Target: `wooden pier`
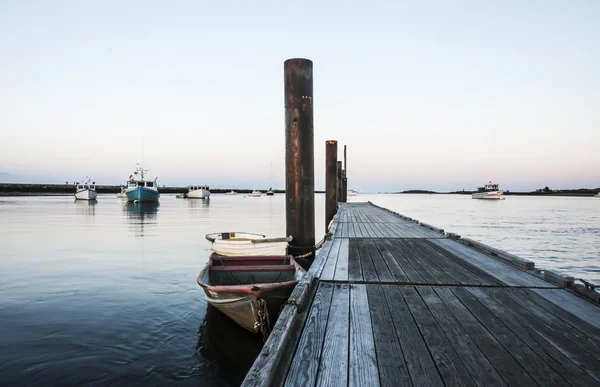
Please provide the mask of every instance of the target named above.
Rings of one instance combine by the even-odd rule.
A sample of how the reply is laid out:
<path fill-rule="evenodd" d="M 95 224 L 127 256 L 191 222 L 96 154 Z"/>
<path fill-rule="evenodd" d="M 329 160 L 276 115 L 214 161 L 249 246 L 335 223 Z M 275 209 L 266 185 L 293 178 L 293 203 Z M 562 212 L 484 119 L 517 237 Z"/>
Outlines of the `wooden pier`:
<path fill-rule="evenodd" d="M 573 278 L 549 271 L 537 270 L 532 262 L 419 222 L 368 203 L 340 203 L 330 231 L 331 236 L 318 252 L 313 264 L 286 304 L 274 329 L 244 382 L 245 386 L 584 386 L 600 386 L 600 306 L 572 292 Z"/>

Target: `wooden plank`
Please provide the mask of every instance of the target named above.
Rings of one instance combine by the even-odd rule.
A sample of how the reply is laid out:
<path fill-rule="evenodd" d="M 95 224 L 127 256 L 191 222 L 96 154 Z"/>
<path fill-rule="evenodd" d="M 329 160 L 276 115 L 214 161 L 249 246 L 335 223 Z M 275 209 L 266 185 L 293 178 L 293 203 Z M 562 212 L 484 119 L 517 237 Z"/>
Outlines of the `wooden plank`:
<path fill-rule="evenodd" d="M 414 252 L 403 243 L 406 239 L 395 239 L 390 241 L 402 255 L 418 273 L 425 283 L 440 284 L 443 282 L 435 276 L 429 269 L 426 265 L 425 265 L 415 256 Z"/>
<path fill-rule="evenodd" d="M 370 313 L 366 285 L 350 285 L 350 347 L 349 370 L 349 387 L 379 386 L 379 375 Z"/>
<path fill-rule="evenodd" d="M 332 247 L 328 255 L 321 273 L 320 278 L 322 280 L 333 280 L 336 269 L 341 242 L 342 240 L 336 238 L 333 242 Z"/>
<path fill-rule="evenodd" d="M 427 240 L 421 239 L 408 241 L 408 242 L 412 244 L 417 251 L 420 251 L 422 256 L 429 261 L 431 266 L 435 265 L 440 268 L 441 271 L 449 276 L 456 283 L 462 284 L 487 285 L 497 284 L 497 281 L 491 282 L 480 277 L 475 273 L 471 271 L 467 268 L 456 263 L 446 255 L 435 249 L 431 245 Z"/>
<path fill-rule="evenodd" d="M 400 286 L 383 285 L 382 288 L 385 295 L 397 336 L 401 345 L 404 356 L 412 383 L 416 386 L 444 386 L 443 382 L 436 366 L 424 340 L 400 291 Z"/>
<path fill-rule="evenodd" d="M 534 289 L 523 292 L 524 296 L 554 315 L 585 333 L 597 341 L 600 341 L 600 329 L 596 326 L 590 323 L 580 315 L 571 311 L 567 310 L 567 307 L 579 302 L 591 312 L 592 316 L 598 315 L 597 319 L 600 320 L 600 308 L 574 295 L 569 293 L 565 290 L 551 289 L 544 289 L 542 290 Z M 563 302 L 559 301 L 555 302 L 551 301 L 556 293 L 565 294 L 568 298 Z M 544 296 L 540 295 L 541 292 Z"/>
<path fill-rule="evenodd" d="M 600 341 L 598 338 L 600 330 L 590 325 L 562 309 L 563 313 L 558 314 L 550 313 L 539 304 L 534 302 L 532 298 L 538 298 L 530 289 L 515 289 L 514 291 L 505 293 L 516 302 L 547 325 L 560 332 L 568 330 L 572 338 L 581 338 L 586 339 L 585 346 L 600 354 Z"/>
<path fill-rule="evenodd" d="M 341 236 L 343 237 L 341 238 L 347 238 L 349 237 L 349 233 L 350 225 L 349 223 L 345 223 L 345 226 Z"/>
<path fill-rule="evenodd" d="M 453 317 L 451 313 L 431 287 L 419 286 L 416 289 L 440 326 L 442 327 L 446 337 L 451 344 L 462 361 L 476 384 L 480 386 L 506 386 L 505 382 L 484 355 L 457 320 Z"/>
<path fill-rule="evenodd" d="M 315 294 L 315 296 L 296 351 L 285 382 L 285 386 L 311 385 L 315 384 L 325 336 L 325 329 L 328 321 L 333 291 L 333 284 L 321 283 Z"/>
<path fill-rule="evenodd" d="M 383 240 L 384 245 L 392 254 L 394 259 L 404 272 L 408 278 L 408 280 L 414 283 L 426 283 L 426 280 L 422 277 L 418 271 L 404 256 L 397 247 L 392 241 L 393 240 Z"/>
<path fill-rule="evenodd" d="M 369 238 L 370 236 L 366 228 L 364 223 L 359 223 L 358 226 L 360 228 L 361 236 L 364 238 Z"/>
<path fill-rule="evenodd" d="M 392 276 L 392 280 L 398 282 L 410 282 L 406 274 L 402 269 L 398 263 L 394 258 L 392 254 L 381 239 L 375 239 L 374 243 L 380 254 L 381 258 L 385 263 Z M 380 273 L 380 278 L 382 277 Z"/>
<path fill-rule="evenodd" d="M 417 261 L 431 273 L 435 277 L 437 282 L 433 282 L 431 283 L 448 284 L 460 284 L 461 282 L 455 279 L 447 272 L 440 268 L 435 261 L 429 258 L 427 253 L 425 253 L 421 250 L 418 247 L 419 240 L 415 239 L 404 239 L 397 242 L 402 244 L 406 250 L 408 255 L 410 255 L 413 259 Z"/>
<path fill-rule="evenodd" d="M 469 336 L 477 345 L 485 355 L 488 360 L 494 367 L 509 386 L 517 386 L 522 387 L 537 385 L 525 370 L 526 364 L 519 364 L 490 332 L 455 295 L 450 288 L 436 287 L 434 290 Z"/>
<path fill-rule="evenodd" d="M 348 237 L 350 238 L 354 238 L 355 236 L 354 228 L 354 224 L 352 223 L 348 223 Z"/>
<path fill-rule="evenodd" d="M 401 292 L 420 331 L 438 368 L 440 374 L 446 385 L 459 386 L 474 386 L 475 384 L 462 361 L 446 338 L 441 327 L 439 326 L 422 299 L 414 287 L 402 287 Z"/>
<path fill-rule="evenodd" d="M 330 314 L 331 318 L 328 319 L 326 328 L 324 345 L 318 372 L 316 386 L 332 386 L 347 385 L 348 377 L 349 310 L 349 285 L 345 284 L 335 284 L 331 303 Z"/>
<path fill-rule="evenodd" d="M 537 289 L 533 289 L 532 292 L 565 310 L 578 317 L 587 323 L 597 328 L 600 328 L 600 308 L 596 305 L 575 295 L 563 290 L 550 292 L 545 290 Z"/>
<path fill-rule="evenodd" d="M 380 382 L 381 386 L 410 386 L 411 384 L 402 349 L 397 337 L 393 323 L 382 286 L 378 285 L 366 285 L 367 289 L 369 305 L 369 309 L 372 321 L 373 335 L 377 357 Z"/>
<path fill-rule="evenodd" d="M 504 284 L 515 286 L 526 286 L 547 287 L 551 288 L 556 286 L 531 275 L 475 250 L 449 239 L 436 239 L 429 242 L 438 245 L 454 254 L 460 258 L 472 264 L 482 270 L 488 273 Z"/>
<path fill-rule="evenodd" d="M 379 281 L 394 282 L 394 279 L 387 265 L 376 246 L 374 241 L 379 241 L 379 239 L 373 239 L 369 240 L 366 240 L 365 244 L 366 244 L 368 251 L 376 271 Z"/>
<path fill-rule="evenodd" d="M 504 290 L 501 292 L 495 291 L 501 289 L 470 289 L 471 293 L 484 302 L 489 309 L 500 318 L 505 318 L 512 317 L 513 321 L 513 330 L 521 336 L 527 335 L 529 331 L 535 331 L 545 338 L 576 364 L 585 369 L 589 375 L 600 382 L 600 359 L 597 352 L 585 350 L 585 346 L 579 345 L 581 339 L 571 334 L 572 330 L 566 329 L 560 332 L 545 324 L 536 319 L 530 312 L 520 306 L 504 293 L 510 290 Z M 557 370 L 548 365 L 546 369 Z M 542 357 L 545 352 L 541 352 L 538 356 Z"/>
<path fill-rule="evenodd" d="M 337 281 L 348 281 L 348 272 L 349 272 L 348 268 L 349 246 L 349 239 L 342 239 L 341 243 L 334 279 Z"/>
<path fill-rule="evenodd" d="M 370 282 L 375 282 L 379 281 L 379 279 L 370 255 L 367 243 L 370 239 L 358 239 L 358 247 L 360 259 L 363 275 L 363 280 Z"/>
<path fill-rule="evenodd" d="M 509 328 L 514 332 L 534 351 L 548 364 L 548 366 L 557 372 L 571 385 L 585 387 L 598 384 L 593 378 L 558 349 L 543 335 L 539 334 L 534 328 L 528 325 L 522 325 L 514 312 L 500 303 L 500 306 L 492 302 L 488 308 Z M 520 294 L 520 289 L 503 289 L 503 293 L 509 293 Z M 482 293 L 488 293 L 487 290 Z"/>
<path fill-rule="evenodd" d="M 504 284 L 496 278 L 491 275 L 487 272 L 474 265 L 459 257 L 455 254 L 444 248 L 433 242 L 433 240 L 428 239 L 421 242 L 426 245 L 427 245 L 430 250 L 438 252 L 448 259 L 452 261 L 458 265 L 475 274 L 480 278 L 487 283 L 492 284 Z"/>
<path fill-rule="evenodd" d="M 453 288 L 452 290 L 461 301 L 494 336 L 519 363 L 525 365 L 526 370 L 532 378 L 539 382 L 544 386 L 562 386 L 566 385 L 566 381 L 552 369 L 528 346 L 513 332 L 504 324 L 496 318 L 492 312 L 486 307 L 485 302 L 480 300 L 480 293 L 476 291 L 482 288 Z M 474 294 L 478 295 L 476 298 Z"/>
<path fill-rule="evenodd" d="M 359 240 L 355 238 L 351 238 L 349 241 L 348 269 L 348 280 L 353 281 L 362 281 L 363 277 L 361 264 L 357 241 Z"/>

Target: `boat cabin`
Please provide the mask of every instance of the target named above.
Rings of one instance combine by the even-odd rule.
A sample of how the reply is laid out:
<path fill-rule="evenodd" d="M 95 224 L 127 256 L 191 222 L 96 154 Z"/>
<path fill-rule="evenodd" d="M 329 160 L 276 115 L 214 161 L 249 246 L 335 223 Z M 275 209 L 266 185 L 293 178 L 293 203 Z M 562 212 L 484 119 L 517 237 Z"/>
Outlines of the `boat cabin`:
<path fill-rule="evenodd" d="M 490 183 L 487 184 L 486 183 L 484 187 L 478 187 L 478 192 L 489 192 L 498 191 L 499 189 L 498 184 L 494 184 L 490 182 Z"/>
<path fill-rule="evenodd" d="M 91 183 L 93 184 L 83 183 L 85 184 L 76 183 L 77 185 L 77 189 L 78 191 L 83 190 L 88 190 L 86 189 L 95 190 L 95 182 Z"/>
<path fill-rule="evenodd" d="M 209 186 L 188 186 L 188 188 L 189 192 L 199 190 L 209 190 Z"/>
<path fill-rule="evenodd" d="M 155 182 L 151 181 L 129 181 L 128 184 L 128 188 L 145 187 L 150 188 L 154 188 L 155 186 Z"/>

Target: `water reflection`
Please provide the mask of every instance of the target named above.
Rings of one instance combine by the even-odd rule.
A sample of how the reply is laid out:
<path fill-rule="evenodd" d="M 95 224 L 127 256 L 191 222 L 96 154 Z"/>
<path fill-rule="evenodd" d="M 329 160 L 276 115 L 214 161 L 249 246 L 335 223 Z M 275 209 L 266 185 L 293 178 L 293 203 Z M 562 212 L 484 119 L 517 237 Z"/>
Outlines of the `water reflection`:
<path fill-rule="evenodd" d="M 135 203 L 129 201 L 124 204 L 124 213 L 126 214 L 127 220 L 131 230 L 133 231 L 136 236 L 142 237 L 147 234 L 147 230 L 152 230 L 156 224 L 156 219 L 160 203 L 144 202 Z"/>
<path fill-rule="evenodd" d="M 199 328 L 199 332 L 197 350 L 202 356 L 213 363 L 216 367 L 220 376 L 227 382 L 236 385 L 241 384 L 245 376 L 262 348 L 262 338 L 258 335 L 253 334 L 242 328 L 222 313 L 212 306 L 208 305 L 207 311 L 204 322 Z"/>
<path fill-rule="evenodd" d="M 78 216 L 94 216 L 95 214 L 95 207 L 97 203 L 97 200 L 76 200 L 77 199 L 73 200 L 75 201 L 76 212 Z"/>
<path fill-rule="evenodd" d="M 210 198 L 205 198 L 207 199 L 187 199 L 189 209 L 190 208 L 202 208 L 209 207 L 210 203 Z"/>

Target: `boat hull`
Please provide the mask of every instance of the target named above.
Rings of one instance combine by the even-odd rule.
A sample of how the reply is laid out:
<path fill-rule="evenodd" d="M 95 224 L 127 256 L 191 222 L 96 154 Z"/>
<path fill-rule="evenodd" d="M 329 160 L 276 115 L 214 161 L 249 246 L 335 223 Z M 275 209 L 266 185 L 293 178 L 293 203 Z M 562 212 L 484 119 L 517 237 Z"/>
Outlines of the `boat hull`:
<path fill-rule="evenodd" d="M 242 327 L 254 333 L 269 333 L 274 325 L 282 307 L 306 271 L 291 256 L 233 257 L 221 257 L 212 255 L 209 261 L 197 278 L 197 283 L 204 291 L 208 302 Z"/>
<path fill-rule="evenodd" d="M 75 198 L 78 200 L 95 200 L 97 197 L 97 193 L 95 190 L 85 189 L 79 191 L 75 193 Z"/>
<path fill-rule="evenodd" d="M 472 196 L 473 199 L 494 200 L 503 200 L 505 199 L 502 192 L 500 191 L 495 191 L 491 192 L 487 192 L 473 193 Z"/>
<path fill-rule="evenodd" d="M 208 302 L 235 322 L 242 327 L 254 333 L 260 333 L 260 320 L 258 314 L 260 307 L 258 303 L 258 297 L 252 294 L 244 294 L 232 292 L 216 292 L 203 288 Z M 282 306 L 286 302 L 297 283 L 293 283 L 274 291 L 261 294 L 261 299 L 265 301 L 269 317 L 270 326 L 273 327 L 275 323 Z"/>
<path fill-rule="evenodd" d="M 210 191 L 205 189 L 199 189 L 197 190 L 189 191 L 187 195 L 188 200 L 189 199 L 206 199 L 210 197 Z"/>
<path fill-rule="evenodd" d="M 158 202 L 160 196 L 159 191 L 144 187 L 136 187 L 132 188 L 126 190 L 127 199 L 128 201 L 149 202 Z"/>

